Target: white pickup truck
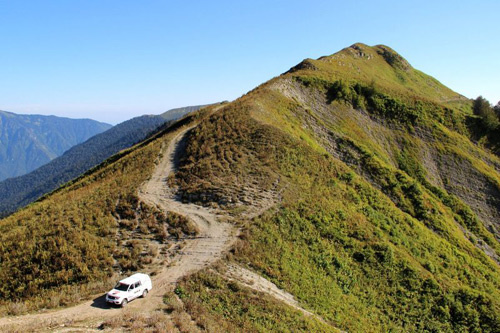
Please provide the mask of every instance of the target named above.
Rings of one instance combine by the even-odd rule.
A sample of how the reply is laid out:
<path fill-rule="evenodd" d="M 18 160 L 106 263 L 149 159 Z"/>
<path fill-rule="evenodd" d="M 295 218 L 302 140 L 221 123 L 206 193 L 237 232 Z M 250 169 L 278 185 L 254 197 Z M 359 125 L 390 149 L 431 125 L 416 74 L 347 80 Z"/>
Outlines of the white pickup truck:
<path fill-rule="evenodd" d="M 137 273 L 120 281 L 117 284 L 113 289 L 106 294 L 106 302 L 113 304 L 120 305 L 124 307 L 132 300 L 139 297 L 146 297 L 147 293 L 152 289 L 152 283 L 150 277 L 146 274 L 141 273 Z"/>

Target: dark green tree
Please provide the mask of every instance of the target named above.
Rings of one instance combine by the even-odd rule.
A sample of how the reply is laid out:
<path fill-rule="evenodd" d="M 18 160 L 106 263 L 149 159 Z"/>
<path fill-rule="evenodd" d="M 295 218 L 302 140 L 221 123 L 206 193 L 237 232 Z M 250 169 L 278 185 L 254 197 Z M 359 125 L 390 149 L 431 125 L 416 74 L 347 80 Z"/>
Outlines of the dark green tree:
<path fill-rule="evenodd" d="M 494 109 L 495 113 L 500 120 L 500 101 L 499 101 L 495 107 L 494 105 L 493 111 Z"/>
<path fill-rule="evenodd" d="M 492 107 L 488 100 L 481 96 L 479 96 L 474 100 L 473 107 L 474 114 L 480 117 L 482 125 L 489 131 L 494 130 L 499 127 L 500 123 L 498 117 Z"/>

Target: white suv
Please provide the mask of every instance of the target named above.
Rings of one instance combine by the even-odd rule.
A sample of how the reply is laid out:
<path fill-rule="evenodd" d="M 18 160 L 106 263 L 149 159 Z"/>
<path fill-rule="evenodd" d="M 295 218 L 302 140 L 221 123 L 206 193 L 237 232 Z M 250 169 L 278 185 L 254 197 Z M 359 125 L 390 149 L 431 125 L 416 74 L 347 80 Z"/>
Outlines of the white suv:
<path fill-rule="evenodd" d="M 106 302 L 122 306 L 122 307 L 126 306 L 128 302 L 136 298 L 141 297 L 146 297 L 147 293 L 152 289 L 152 283 L 150 277 L 146 274 L 141 273 L 137 273 L 118 282 L 116 286 L 112 290 L 106 294 Z"/>

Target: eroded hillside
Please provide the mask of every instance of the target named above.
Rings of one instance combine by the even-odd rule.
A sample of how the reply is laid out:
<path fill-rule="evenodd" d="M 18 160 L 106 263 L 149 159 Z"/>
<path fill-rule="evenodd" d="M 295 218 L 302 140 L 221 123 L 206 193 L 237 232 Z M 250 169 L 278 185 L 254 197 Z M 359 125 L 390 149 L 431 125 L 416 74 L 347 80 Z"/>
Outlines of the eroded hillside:
<path fill-rule="evenodd" d="M 388 47 L 356 44 L 335 54 L 315 60 L 308 59 L 286 73 L 267 82 L 236 101 L 206 108 L 175 125 L 189 127 L 177 146 L 176 173 L 163 175 L 167 191 L 175 191 L 176 205 L 186 205 L 200 211 L 213 210 L 221 220 L 239 230 L 237 241 L 221 259 L 200 271 L 187 273 L 165 296 L 155 314 L 156 322 L 172 320 L 171 331 L 339 331 L 359 332 L 418 331 L 452 332 L 463 331 L 494 332 L 500 331 L 500 244 L 498 240 L 499 158 L 472 142 L 467 120 L 472 116 L 469 101 L 418 70 Z M 68 287 L 88 286 L 92 281 L 102 282 L 113 273 L 109 264 L 114 260 L 116 269 L 131 261 L 127 251 L 141 257 L 147 249 L 138 250 L 122 236 L 174 237 L 179 219 L 185 221 L 181 237 L 189 237 L 189 216 L 165 215 L 137 200 L 138 189 L 153 173 L 175 134 L 176 126 L 113 159 L 53 195 L 0 222 L 2 267 L 14 272 L 15 286 L 0 285 L 4 296 L 36 303 L 35 296 L 23 290 L 54 295 Z M 46 252 L 45 243 L 73 252 L 89 254 L 81 259 L 88 267 L 46 265 L 58 256 Z M 124 312 L 123 316 L 100 327 L 152 330 L 151 317 L 135 317 Z M 26 271 L 23 267 L 45 274 L 48 284 Z M 15 252 L 8 252 L 20 238 L 25 245 Z M 61 232 L 71 233 L 71 243 L 57 236 Z M 59 280 L 71 275 L 77 272 L 78 279 Z M 30 237 L 23 236 L 32 228 Z"/>
<path fill-rule="evenodd" d="M 259 194 L 274 191 L 275 208 L 248 223 L 230 259 L 257 271 L 297 297 L 302 304 L 336 326 L 351 331 L 427 330 L 452 331 L 471 329 L 493 332 L 499 328 L 499 274 L 498 211 L 499 190 L 498 158 L 470 141 L 466 119 L 471 116 L 470 101 L 443 86 L 436 80 L 414 69 L 401 57 L 387 47 L 357 44 L 329 57 L 305 61 L 288 72 L 257 88 L 200 124 L 191 135 L 178 179 L 181 192 L 188 199 L 239 211 L 259 201 Z M 222 286 L 207 291 L 190 282 L 185 282 L 191 297 L 205 305 L 202 309 L 220 320 L 226 319 L 230 328 L 243 327 L 250 319 L 251 305 L 233 300 L 229 305 L 222 300 L 234 292 Z M 210 279 L 203 274 L 195 279 Z"/>

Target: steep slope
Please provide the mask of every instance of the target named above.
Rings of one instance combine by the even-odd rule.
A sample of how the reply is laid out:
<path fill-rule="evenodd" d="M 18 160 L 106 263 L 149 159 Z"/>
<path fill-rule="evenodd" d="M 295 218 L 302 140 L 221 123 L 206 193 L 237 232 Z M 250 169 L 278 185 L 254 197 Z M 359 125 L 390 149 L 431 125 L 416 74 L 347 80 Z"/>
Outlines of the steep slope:
<path fill-rule="evenodd" d="M 19 176 L 27 173 L 63 154 L 67 150 L 75 145 L 85 141 L 89 138 L 110 128 L 111 125 L 87 119 L 71 119 L 52 116 L 30 115 L 20 115 L 9 112 L 0 111 L 0 181 L 7 178 Z"/>
<path fill-rule="evenodd" d="M 76 330 L 87 327 L 116 327 L 116 321 L 121 320 L 126 325 L 132 310 L 135 329 L 153 326 L 160 330 L 176 331 L 176 327 L 195 332 L 201 328 L 184 317 L 189 315 L 183 310 L 170 308 L 176 280 L 219 259 L 234 238 L 226 221 L 232 220 L 231 216 L 223 216 L 211 209 L 179 201 L 165 183 L 167 174 L 178 165 L 175 161 L 182 152 L 182 135 L 217 108 L 200 113 L 197 117 L 189 117 L 163 130 L 147 141 L 110 159 L 88 175 L 84 176 L 42 200 L 0 222 L 1 237 L 0 250 L 2 282 L 0 286 L 2 310 L 15 315 L 36 308 L 73 304 L 93 293 L 109 289 L 116 278 L 106 279 L 112 272 L 142 269 L 152 273 L 155 288 L 145 301 L 134 301 L 130 306 L 130 311 L 112 310 L 103 305 L 102 296 L 70 308 L 25 316 L 0 318 L 0 329 L 10 331 L 52 331 L 56 327 L 69 326 Z M 315 330 L 326 325 L 301 317 L 301 312 L 271 302 L 263 295 L 262 302 L 287 315 L 303 327 Z M 162 213 L 145 202 L 163 209 Z M 216 325 L 210 330 L 219 330 Z M 103 322 L 107 318 L 115 318 Z"/>
<path fill-rule="evenodd" d="M 197 110 L 202 106 L 191 106 L 189 107 L 170 110 L 159 116 L 148 115 L 134 118 L 117 125 L 110 129 L 70 149 L 61 156 L 28 174 L 0 182 L 0 216 L 5 216 L 34 201 L 43 195 L 52 191 L 61 185 L 80 175 L 89 169 L 97 165 L 121 150 L 129 147 L 143 140 L 154 131 L 167 122 L 175 120 L 190 112 Z"/>
<path fill-rule="evenodd" d="M 189 272 L 165 296 L 157 312 L 127 314 L 102 322 L 103 313 L 97 314 L 95 322 L 69 323 L 99 328 L 140 330 L 261 332 L 272 331 L 336 332 L 338 328 L 351 332 L 425 331 L 444 332 L 498 332 L 500 328 L 500 247 L 495 216 L 499 174 L 498 158 L 471 141 L 469 131 L 470 101 L 441 85 L 438 81 L 412 68 L 404 59 L 388 47 L 357 44 L 331 56 L 306 61 L 230 103 L 204 108 L 129 150 L 120 153 L 86 175 L 31 206 L 0 222 L 0 299 L 17 300 L 21 303 L 3 302 L 10 314 L 23 305 L 29 308 L 75 303 L 75 290 L 87 295 L 102 286 L 113 271 L 143 269 L 157 274 L 163 269 L 148 263 L 165 260 L 183 244 L 182 239 L 193 237 L 200 218 L 195 211 L 214 211 L 218 220 L 230 223 L 240 230 L 238 239 L 227 254 L 215 251 L 216 262 L 197 272 Z M 165 181 L 162 204 L 136 196 L 147 179 Z M 172 152 L 171 143 L 181 138 L 182 128 L 190 128 L 175 147 L 180 160 L 174 164 L 175 174 L 159 167 Z M 154 256 L 153 240 L 161 240 L 162 249 Z M 163 192 L 156 185 L 148 194 Z"/>
<path fill-rule="evenodd" d="M 218 221 L 218 217 L 213 210 L 187 203 L 183 203 L 175 197 L 166 185 L 164 176 L 175 170 L 176 160 L 176 152 L 183 137 L 191 127 L 181 127 L 178 131 L 174 130 L 161 159 L 155 169 L 151 177 L 144 183 L 139 192 L 139 199 L 153 206 L 161 207 L 164 212 L 169 211 L 192 217 L 195 225 L 198 230 L 198 236 L 183 240 L 184 244 L 181 252 L 175 253 L 169 260 L 169 265 L 164 265 L 152 279 L 154 288 L 148 296 L 148 300 L 136 301 L 129 306 L 136 312 L 151 312 L 162 306 L 162 299 L 164 295 L 178 279 L 193 271 L 197 271 L 220 259 L 220 257 L 231 244 L 231 236 L 232 226 L 226 222 Z M 7 323 L 11 328 L 13 324 L 20 330 L 28 330 L 41 324 L 50 325 L 86 320 L 103 319 L 119 315 L 120 311 L 114 310 L 103 313 L 102 308 L 91 305 L 97 302 L 94 300 L 63 310 L 11 319 L 0 320 L 0 328 L 5 328 Z"/>
<path fill-rule="evenodd" d="M 181 195 L 188 199 L 240 212 L 259 200 L 259 193 L 274 189 L 277 206 L 249 224 L 235 248 L 232 260 L 263 275 L 298 298 L 300 304 L 340 328 L 358 332 L 375 331 L 498 331 L 500 327 L 500 282 L 498 228 L 499 159 L 469 140 L 467 120 L 471 116 L 470 101 L 444 87 L 436 80 L 412 68 L 403 58 L 387 47 L 357 44 L 331 56 L 302 62 L 287 73 L 264 84 L 203 122 L 192 132 L 177 180 Z M 214 278 L 204 272 L 184 283 L 186 301 L 201 304 L 190 311 L 193 317 L 208 316 L 235 329 L 248 326 L 255 312 L 247 302 L 234 297 L 235 291 L 222 282 L 212 289 L 203 287 Z"/>
<path fill-rule="evenodd" d="M 467 212 L 460 213 L 465 224 L 472 228 L 481 223 L 500 240 L 500 199 L 498 170 L 500 165 L 498 157 L 472 143 L 467 125 L 473 116 L 470 108 L 471 102 L 440 84 L 434 79 L 414 69 L 399 55 L 385 46 L 370 48 L 359 43 L 330 57 L 324 57 L 314 63 L 320 67 L 330 63 L 335 70 L 325 71 L 318 75 L 308 70 L 290 74 L 283 78 L 286 86 L 275 85 L 270 88 L 293 100 L 297 100 L 307 107 L 316 102 L 326 92 L 326 100 L 310 109 L 311 115 L 297 114 L 307 128 L 321 138 L 320 144 L 328 151 L 360 172 L 374 184 L 383 188 L 385 179 L 378 179 L 365 163 L 380 158 L 381 167 L 391 172 L 403 171 L 457 210 L 468 210 L 448 195 L 456 196 L 469 206 L 479 219 L 474 218 Z M 338 73 L 337 66 L 356 68 L 350 81 Z M 368 71 L 365 66 L 370 66 L 373 80 L 369 82 L 360 72 Z M 351 57 L 343 62 L 337 59 L 346 59 L 346 54 Z M 352 74 L 351 69 L 343 74 Z"/>

